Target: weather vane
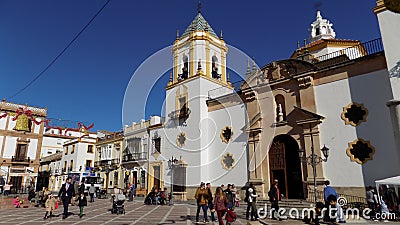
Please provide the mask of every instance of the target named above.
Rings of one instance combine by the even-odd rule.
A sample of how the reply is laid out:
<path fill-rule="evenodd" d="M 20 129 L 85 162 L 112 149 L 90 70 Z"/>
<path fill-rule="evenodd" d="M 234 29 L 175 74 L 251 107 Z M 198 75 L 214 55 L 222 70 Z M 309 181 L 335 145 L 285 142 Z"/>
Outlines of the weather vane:
<path fill-rule="evenodd" d="M 201 3 L 199 0 L 197 7 L 197 10 L 199 14 L 201 11 Z"/>

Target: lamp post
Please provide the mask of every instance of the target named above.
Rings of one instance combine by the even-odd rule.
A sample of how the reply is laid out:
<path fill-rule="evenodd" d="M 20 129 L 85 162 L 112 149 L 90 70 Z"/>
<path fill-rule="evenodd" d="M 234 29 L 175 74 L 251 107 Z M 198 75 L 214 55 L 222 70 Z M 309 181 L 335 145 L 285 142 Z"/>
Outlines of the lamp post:
<path fill-rule="evenodd" d="M 172 206 L 173 202 L 173 181 L 174 167 L 177 165 L 178 161 L 177 159 L 172 156 L 171 159 L 168 160 L 168 167 L 171 171 L 171 192 L 170 203 Z"/>
<path fill-rule="evenodd" d="M 316 155 L 314 149 L 313 144 L 313 140 L 311 139 L 312 140 L 311 151 L 311 155 L 305 157 L 305 150 L 303 149 L 299 149 L 298 154 L 299 152 L 299 157 L 301 161 L 301 162 L 306 163 L 312 166 L 313 170 L 313 175 L 314 195 L 314 199 L 316 203 L 318 199 L 317 194 L 316 174 L 316 166 L 321 163 L 323 162 L 327 162 L 327 161 L 329 154 L 329 148 L 328 148 L 324 145 L 322 149 L 321 150 L 323 154 L 324 158 L 323 158 L 318 155 Z"/>

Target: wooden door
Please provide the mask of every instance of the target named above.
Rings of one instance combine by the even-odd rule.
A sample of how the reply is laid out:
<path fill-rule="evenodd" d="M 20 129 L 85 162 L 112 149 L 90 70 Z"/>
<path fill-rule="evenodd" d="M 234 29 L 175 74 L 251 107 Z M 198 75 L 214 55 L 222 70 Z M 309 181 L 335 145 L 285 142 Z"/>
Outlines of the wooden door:
<path fill-rule="evenodd" d="M 278 186 L 280 190 L 280 193 L 285 195 L 286 197 L 288 196 L 287 177 L 286 167 L 285 152 L 285 144 L 281 142 L 275 141 L 274 141 L 271 146 L 269 153 L 270 180 L 272 185 L 274 179 L 278 179 Z"/>

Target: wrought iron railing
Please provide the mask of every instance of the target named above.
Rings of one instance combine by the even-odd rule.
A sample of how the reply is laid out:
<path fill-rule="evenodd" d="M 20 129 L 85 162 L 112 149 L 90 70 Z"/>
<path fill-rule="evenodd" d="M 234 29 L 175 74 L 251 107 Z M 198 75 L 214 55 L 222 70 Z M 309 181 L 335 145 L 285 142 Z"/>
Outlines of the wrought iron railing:
<path fill-rule="evenodd" d="M 29 163 L 30 161 L 30 157 L 24 158 L 20 157 L 16 157 L 12 156 L 11 161 L 12 162 L 22 162 Z"/>
<path fill-rule="evenodd" d="M 338 193 L 339 197 L 338 202 L 344 209 L 349 208 L 357 208 L 362 210 L 363 209 L 367 207 L 367 202 L 365 197 L 356 196 Z M 313 189 L 309 189 L 307 199 L 307 201 L 312 202 L 314 202 L 314 191 Z M 317 195 L 318 201 L 324 202 L 324 192 L 322 191 L 317 190 Z"/>
<path fill-rule="evenodd" d="M 188 118 L 191 112 L 189 108 L 185 108 L 185 109 L 178 110 L 172 111 L 172 112 L 168 114 L 168 117 L 172 118 L 170 119 L 175 119 Z"/>
<path fill-rule="evenodd" d="M 329 59 L 329 65 L 334 65 L 334 64 L 352 60 L 358 58 L 369 55 L 384 51 L 382 40 L 381 38 L 377 38 L 377 39 L 362 43 L 340 50 L 327 54 L 317 57 L 313 60 L 314 64 L 322 64 L 323 66 L 323 61 L 328 61 Z"/>
<path fill-rule="evenodd" d="M 98 167 L 111 166 L 118 165 L 120 161 L 118 160 L 120 159 L 109 159 L 107 160 L 103 160 L 97 161 L 94 163 L 94 167 Z"/>
<path fill-rule="evenodd" d="M 138 161 L 147 160 L 147 152 L 141 152 L 139 153 L 132 153 L 123 155 L 122 163 L 123 162 L 131 162 Z"/>

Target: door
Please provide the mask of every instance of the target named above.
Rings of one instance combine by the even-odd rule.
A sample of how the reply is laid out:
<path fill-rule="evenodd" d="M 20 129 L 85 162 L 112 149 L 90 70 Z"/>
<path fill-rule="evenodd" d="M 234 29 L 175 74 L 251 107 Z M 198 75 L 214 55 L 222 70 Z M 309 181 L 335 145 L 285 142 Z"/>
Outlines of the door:
<path fill-rule="evenodd" d="M 160 188 L 160 166 L 153 166 L 154 170 L 154 185 L 156 188 Z"/>
<path fill-rule="evenodd" d="M 286 197 L 288 196 L 287 189 L 287 181 L 286 168 L 285 151 L 285 147 L 283 143 L 274 140 L 274 141 L 271 146 L 269 153 L 270 176 L 271 184 L 274 182 L 272 181 L 276 179 L 278 180 L 278 186 L 280 190 L 280 193 L 284 195 Z"/>
<path fill-rule="evenodd" d="M 12 176 L 10 181 L 12 186 L 11 187 L 11 193 L 17 193 L 21 190 L 22 184 L 22 176 Z"/>
<path fill-rule="evenodd" d="M 286 198 L 299 199 L 304 198 L 304 192 L 303 188 L 301 167 L 300 160 L 298 156 L 298 152 L 299 148 L 297 143 L 295 139 L 289 135 L 277 135 L 274 139 L 269 152 L 270 174 L 270 178 L 271 184 L 274 179 L 278 179 L 278 184 L 280 191 Z"/>

